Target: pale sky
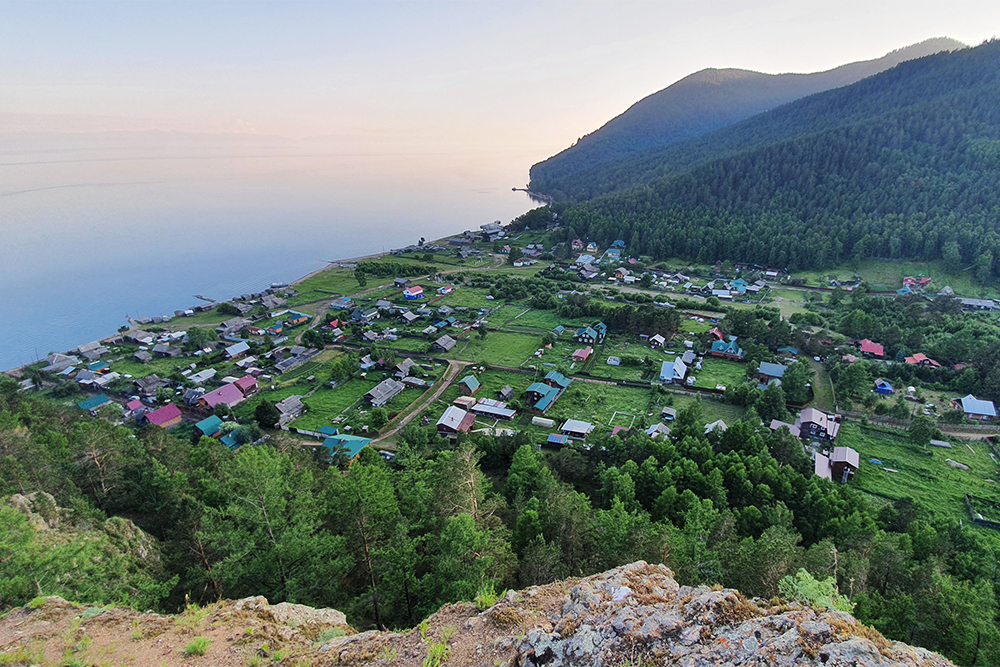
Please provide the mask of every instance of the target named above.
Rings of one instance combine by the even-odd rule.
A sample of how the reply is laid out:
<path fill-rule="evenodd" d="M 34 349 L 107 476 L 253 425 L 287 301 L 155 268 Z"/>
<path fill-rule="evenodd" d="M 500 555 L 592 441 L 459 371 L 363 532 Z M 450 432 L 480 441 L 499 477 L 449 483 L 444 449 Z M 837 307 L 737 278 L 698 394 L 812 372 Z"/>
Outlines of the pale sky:
<path fill-rule="evenodd" d="M 172 2 L 24 2 L 0 2 L 0 131 L 43 130 L 78 131 L 137 129 L 255 133 L 299 138 L 323 136 L 347 149 L 362 152 L 421 150 L 537 151 L 539 161 L 601 125 L 639 99 L 705 67 L 738 67 L 772 73 L 820 71 L 853 61 L 879 57 L 889 51 L 934 36 L 948 36 L 973 45 L 1000 33 L 1000 4 L 997 0 L 901 1 L 859 0 L 599 2 L 291 2 Z"/>

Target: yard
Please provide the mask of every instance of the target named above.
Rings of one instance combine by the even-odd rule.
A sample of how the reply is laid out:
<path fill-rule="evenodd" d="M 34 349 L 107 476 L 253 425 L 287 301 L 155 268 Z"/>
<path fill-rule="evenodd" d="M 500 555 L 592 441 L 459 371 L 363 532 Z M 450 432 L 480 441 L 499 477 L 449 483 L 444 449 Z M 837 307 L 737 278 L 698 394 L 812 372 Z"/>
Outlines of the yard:
<path fill-rule="evenodd" d="M 716 388 L 718 384 L 728 387 L 737 385 L 745 380 L 747 365 L 739 362 L 709 357 L 705 357 L 702 362 L 702 370 L 691 369 L 690 373 L 696 376 L 695 388 Z"/>
<path fill-rule="evenodd" d="M 489 332 L 485 339 L 481 338 L 478 334 L 470 331 L 466 337 L 458 340 L 456 347 L 446 356 L 476 363 L 513 367 L 517 367 L 529 359 L 541 346 L 541 337 L 522 334 L 503 332 Z"/>
<path fill-rule="evenodd" d="M 903 431 L 896 435 L 847 422 L 841 429 L 835 445 L 851 447 L 860 453 L 861 467 L 849 484 L 860 490 L 891 499 L 912 498 L 933 514 L 955 520 L 969 518 L 963 497 L 968 493 L 995 502 L 1000 502 L 1000 497 L 995 480 L 998 467 L 990 457 L 988 445 L 983 442 L 952 440 L 952 449 L 930 447 L 931 454 L 927 455 L 907 441 Z M 947 458 L 970 467 L 968 471 L 948 465 Z M 871 463 L 870 459 L 880 460 L 882 465 Z"/>

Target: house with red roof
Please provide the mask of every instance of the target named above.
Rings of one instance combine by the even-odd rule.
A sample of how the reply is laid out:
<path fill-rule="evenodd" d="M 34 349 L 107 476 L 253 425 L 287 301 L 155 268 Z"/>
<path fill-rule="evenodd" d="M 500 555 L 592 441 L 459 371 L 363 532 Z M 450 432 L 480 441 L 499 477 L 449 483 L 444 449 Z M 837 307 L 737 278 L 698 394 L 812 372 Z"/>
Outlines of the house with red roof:
<path fill-rule="evenodd" d="M 929 366 L 935 368 L 940 368 L 941 364 L 922 353 L 917 353 L 912 356 L 905 357 L 905 363 L 913 365 Z"/>
<path fill-rule="evenodd" d="M 581 362 L 587 360 L 593 352 L 593 348 L 589 346 L 578 349 L 572 354 L 572 360 Z"/>
<path fill-rule="evenodd" d="M 720 341 L 724 340 L 724 334 L 716 327 L 711 329 L 707 332 L 715 338 L 715 339 Z"/>
<path fill-rule="evenodd" d="M 868 339 L 863 339 L 859 344 L 859 348 L 862 354 L 870 355 L 876 357 L 884 357 L 884 347 Z"/>
<path fill-rule="evenodd" d="M 226 384 L 202 396 L 199 400 L 199 404 L 205 407 L 214 409 L 217 405 L 224 405 L 231 407 L 243 401 L 244 397 L 243 393 L 233 384 Z"/>
<path fill-rule="evenodd" d="M 168 404 L 146 415 L 146 418 L 149 423 L 165 429 L 171 428 L 181 423 L 182 419 L 182 414 L 178 406 L 172 404 Z"/>
<path fill-rule="evenodd" d="M 575 251 L 578 250 L 582 251 L 586 245 L 578 238 L 571 241 L 571 249 Z"/>
<path fill-rule="evenodd" d="M 232 384 L 238 388 L 243 396 L 246 397 L 254 393 L 258 390 L 258 384 L 256 378 L 250 375 L 246 375 Z"/>

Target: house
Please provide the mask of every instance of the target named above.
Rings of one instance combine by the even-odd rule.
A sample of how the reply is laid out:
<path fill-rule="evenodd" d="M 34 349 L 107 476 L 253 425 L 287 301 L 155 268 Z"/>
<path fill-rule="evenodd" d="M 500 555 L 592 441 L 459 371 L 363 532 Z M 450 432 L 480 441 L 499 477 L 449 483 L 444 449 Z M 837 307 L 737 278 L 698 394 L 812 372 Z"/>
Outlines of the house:
<path fill-rule="evenodd" d="M 724 421 L 721 419 L 706 425 L 704 431 L 705 435 L 718 431 L 720 433 L 724 432 L 729 428 Z"/>
<path fill-rule="evenodd" d="M 578 272 L 579 277 L 584 280 L 591 280 L 595 278 L 599 273 L 599 269 L 591 265 L 586 265 L 581 268 Z"/>
<path fill-rule="evenodd" d="M 436 340 L 433 344 L 434 348 L 442 352 L 449 351 L 456 346 L 456 341 L 448 335 L 444 335 Z"/>
<path fill-rule="evenodd" d="M 408 311 L 402 314 L 400 318 L 403 324 L 412 324 L 421 318 L 415 313 Z"/>
<path fill-rule="evenodd" d="M 665 437 L 670 435 L 671 431 L 669 427 L 661 423 L 657 423 L 646 429 L 645 432 L 650 438 L 654 439 L 658 437 Z"/>
<path fill-rule="evenodd" d="M 372 343 L 377 342 L 380 338 L 379 334 L 373 331 L 368 331 L 362 332 L 362 337 L 365 342 Z"/>
<path fill-rule="evenodd" d="M 453 308 L 447 305 L 442 305 L 437 311 L 439 315 L 443 318 L 450 316 L 451 314 L 455 312 Z"/>
<path fill-rule="evenodd" d="M 592 254 L 598 252 L 599 246 L 595 242 L 591 242 L 586 245 L 585 252 Z"/>
<path fill-rule="evenodd" d="M 413 300 L 425 298 L 425 295 L 422 287 L 418 285 L 414 285 L 404 290 L 403 293 L 404 299 Z"/>
<path fill-rule="evenodd" d="M 575 251 L 581 251 L 585 248 L 585 244 L 578 238 L 571 240 L 571 249 Z"/>
<path fill-rule="evenodd" d="M 452 437 L 456 437 L 458 433 L 469 433 L 475 422 L 475 415 L 455 406 L 449 406 L 444 412 L 437 422 L 436 426 L 438 434 Z"/>
<path fill-rule="evenodd" d="M 889 395 L 893 394 L 893 389 L 890 383 L 883 379 L 877 379 L 875 382 L 875 390 L 878 394 L 885 395 Z"/>
<path fill-rule="evenodd" d="M 473 375 L 468 375 L 463 378 L 459 382 L 460 393 L 465 396 L 472 396 L 480 390 L 481 386 L 478 380 Z"/>
<path fill-rule="evenodd" d="M 772 419 L 769 427 L 772 432 L 776 432 L 782 428 L 787 428 L 792 435 L 796 437 L 800 437 L 800 429 L 798 426 L 781 421 L 777 419 Z"/>
<path fill-rule="evenodd" d="M 928 357 L 923 353 L 917 353 L 912 356 L 905 357 L 904 361 L 908 364 L 915 365 L 927 366 L 935 368 L 940 368 L 942 364 Z"/>
<path fill-rule="evenodd" d="M 678 356 L 672 361 L 663 361 L 661 365 L 660 377 L 659 378 L 661 383 L 666 384 L 674 383 L 679 384 L 683 384 L 689 370 L 682 357 Z"/>
<path fill-rule="evenodd" d="M 735 337 L 730 337 L 730 341 L 727 342 L 719 340 L 713 342 L 710 351 L 710 355 L 717 357 L 740 361 L 744 361 L 744 351 L 737 345 Z"/>
<path fill-rule="evenodd" d="M 580 348 L 576 350 L 572 353 L 572 360 L 575 362 L 581 362 L 585 361 L 590 357 L 593 352 L 593 348 L 589 346 L 584 348 Z"/>
<path fill-rule="evenodd" d="M 991 401 L 978 399 L 971 394 L 963 398 L 951 400 L 952 408 L 961 409 L 966 419 L 981 421 L 989 421 L 997 417 L 994 403 Z"/>
<path fill-rule="evenodd" d="M 655 334 L 649 338 L 650 349 L 658 349 L 663 347 L 666 341 L 666 340 L 663 336 L 659 334 Z"/>
<path fill-rule="evenodd" d="M 859 348 L 862 354 L 879 358 L 884 357 L 884 347 L 868 339 L 864 339 L 859 342 Z"/>
<path fill-rule="evenodd" d="M 183 353 L 180 348 L 161 343 L 155 345 L 152 351 L 154 355 L 159 358 L 174 358 L 179 356 Z"/>
<path fill-rule="evenodd" d="M 621 362 L 620 358 L 616 356 L 609 356 L 606 363 L 611 366 L 620 366 Z"/>
<path fill-rule="evenodd" d="M 212 415 L 195 424 L 195 430 L 203 436 L 214 437 L 219 434 L 223 422 L 217 415 Z"/>
<path fill-rule="evenodd" d="M 164 429 L 169 429 L 181 423 L 182 419 L 182 414 L 178 406 L 171 403 L 164 406 L 146 415 L 146 419 L 149 423 L 160 427 Z"/>
<path fill-rule="evenodd" d="M 393 284 L 395 288 L 400 289 L 406 289 L 412 286 L 412 281 L 406 278 L 395 278 Z"/>
<path fill-rule="evenodd" d="M 214 368 L 209 368 L 188 376 L 188 381 L 197 386 L 203 384 L 216 376 L 217 372 Z"/>
<path fill-rule="evenodd" d="M 395 308 L 395 304 L 385 299 L 379 299 L 376 303 L 376 308 L 384 310 L 387 310 Z"/>
<path fill-rule="evenodd" d="M 717 327 L 710 329 L 708 333 L 712 336 L 718 341 L 723 341 L 725 337 L 724 336 L 720 329 L 719 330 Z"/>
<path fill-rule="evenodd" d="M 620 267 L 615 270 L 614 275 L 615 279 L 619 280 L 623 280 L 631 275 L 631 272 L 627 269 L 623 267 Z"/>
<path fill-rule="evenodd" d="M 253 323 L 240 317 L 235 317 L 221 323 L 216 329 L 217 333 L 222 336 L 229 335 L 239 332 L 243 328 Z"/>
<path fill-rule="evenodd" d="M 261 302 L 262 305 L 269 310 L 274 310 L 285 307 L 287 303 L 285 299 L 269 294 L 267 294 L 262 297 Z"/>
<path fill-rule="evenodd" d="M 831 455 L 816 454 L 814 462 L 814 471 L 816 475 L 827 479 L 839 481 L 846 484 L 860 467 L 860 458 L 858 452 L 848 447 L 835 447 Z"/>
<path fill-rule="evenodd" d="M 412 359 L 407 358 L 396 364 L 394 368 L 394 377 L 401 378 L 408 376 L 411 370 L 416 364 Z"/>
<path fill-rule="evenodd" d="M 544 384 L 561 390 L 567 388 L 573 381 L 556 371 L 550 371 L 543 379 Z"/>
<path fill-rule="evenodd" d="M 525 393 L 525 402 L 530 406 L 529 409 L 535 412 L 543 414 L 555 401 L 561 391 L 559 388 L 550 386 L 543 383 L 536 382 L 531 384 L 527 389 Z"/>
<path fill-rule="evenodd" d="M 247 375 L 235 381 L 233 384 L 242 394 L 245 398 L 257 392 L 258 388 L 258 384 L 256 378 L 251 375 Z"/>
<path fill-rule="evenodd" d="M 588 344 L 599 344 L 603 342 L 606 331 L 606 326 L 600 323 L 603 330 L 598 329 L 598 325 L 579 328 L 574 336 L 574 340 L 581 343 Z"/>
<path fill-rule="evenodd" d="M 505 401 L 509 401 L 513 398 L 514 390 L 510 385 L 507 385 L 499 391 L 499 395 L 501 400 Z"/>
<path fill-rule="evenodd" d="M 197 405 L 200 399 L 205 394 L 205 390 L 201 388 L 194 388 L 185 390 L 182 396 L 182 399 L 185 405 L 191 407 Z"/>
<path fill-rule="evenodd" d="M 569 437 L 584 438 L 593 431 L 594 427 L 592 424 L 583 421 L 570 419 L 566 421 L 560 429 L 561 432 Z"/>
<path fill-rule="evenodd" d="M 214 390 L 203 395 L 199 401 L 200 405 L 213 409 L 220 405 L 224 405 L 231 408 L 244 400 L 244 396 L 240 389 L 232 384 L 225 384 Z"/>
<path fill-rule="evenodd" d="M 155 373 L 146 377 L 134 379 L 132 383 L 136 386 L 137 394 L 141 396 L 152 397 L 156 395 L 156 389 L 165 385 L 165 382 L 159 378 Z"/>
<path fill-rule="evenodd" d="M 333 453 L 342 452 L 348 462 L 349 467 L 360 453 L 362 449 L 370 443 L 372 439 L 348 434 L 335 434 L 325 439 L 323 445 Z"/>
<path fill-rule="evenodd" d="M 98 395 L 78 403 L 78 407 L 85 411 L 92 412 L 104 404 L 111 402 L 110 398 L 103 394 Z"/>
<path fill-rule="evenodd" d="M 93 383 L 102 388 L 105 388 L 121 377 L 119 373 L 115 372 L 111 372 L 102 375 L 98 375 L 93 378 Z"/>
<path fill-rule="evenodd" d="M 661 412 L 661 418 L 667 421 L 675 421 L 677 412 L 676 409 L 669 407 L 664 407 Z"/>
<path fill-rule="evenodd" d="M 498 419 L 509 420 L 513 419 L 516 415 L 516 411 L 508 407 L 506 403 L 490 399 L 483 398 L 471 406 L 471 411 L 475 413 Z"/>
<path fill-rule="evenodd" d="M 351 299 L 348 297 L 341 297 L 331 302 L 330 307 L 331 310 L 345 310 L 351 308 Z"/>
<path fill-rule="evenodd" d="M 294 311 L 288 311 L 287 316 L 286 324 L 290 329 L 306 323 L 311 319 L 308 315 Z"/>
<path fill-rule="evenodd" d="M 438 328 L 430 324 L 429 326 L 422 330 L 421 333 L 429 337 L 435 335 L 439 330 Z"/>
<path fill-rule="evenodd" d="M 842 418 L 838 415 L 829 415 L 815 408 L 807 408 L 801 412 L 795 423 L 802 437 L 828 441 L 833 442 L 839 432 Z"/>
<path fill-rule="evenodd" d="M 239 342 L 225 348 L 225 352 L 226 358 L 230 360 L 239 358 L 250 350 L 248 342 Z"/>
<path fill-rule="evenodd" d="M 356 308 L 351 314 L 352 321 L 366 324 L 380 317 L 379 313 L 377 308 Z"/>
<path fill-rule="evenodd" d="M 384 405 L 405 389 L 405 385 L 395 379 L 389 378 L 381 382 L 365 394 L 365 399 L 374 407 L 380 407 Z"/>
<path fill-rule="evenodd" d="M 297 395 L 293 395 L 275 404 L 276 408 L 280 414 L 278 425 L 282 426 L 304 414 L 306 407 L 301 400 L 302 396 Z"/>
<path fill-rule="evenodd" d="M 786 347 L 781 347 L 777 349 L 777 353 L 785 355 L 796 356 L 798 355 L 798 349 L 794 347 L 788 346 L 784 346 Z"/>
<path fill-rule="evenodd" d="M 758 371 L 758 381 L 762 384 L 768 384 L 774 380 L 780 380 L 783 376 L 786 369 L 785 365 L 768 362 L 761 362 Z"/>

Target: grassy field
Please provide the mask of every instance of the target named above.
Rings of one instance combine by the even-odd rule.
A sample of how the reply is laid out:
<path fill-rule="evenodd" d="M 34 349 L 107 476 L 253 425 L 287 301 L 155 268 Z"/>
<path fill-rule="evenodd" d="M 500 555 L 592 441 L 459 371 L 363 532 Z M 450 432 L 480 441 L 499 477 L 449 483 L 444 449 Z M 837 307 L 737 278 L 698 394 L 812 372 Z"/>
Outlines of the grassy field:
<path fill-rule="evenodd" d="M 932 278 L 931 292 L 950 285 L 958 295 L 973 297 L 997 298 L 1000 294 L 996 286 L 985 287 L 973 284 L 970 273 L 950 274 L 944 271 L 939 262 L 893 262 L 868 260 L 861 262 L 857 271 L 845 266 L 820 271 L 800 272 L 793 275 L 805 278 L 809 287 L 829 287 L 830 275 L 840 280 L 849 280 L 856 274 L 875 290 L 895 290 L 901 287 L 903 276 L 924 276 Z"/>
<path fill-rule="evenodd" d="M 468 346 L 463 338 L 453 351 L 447 355 L 458 359 L 491 365 L 498 365 L 510 367 L 517 367 L 530 358 L 541 345 L 540 337 L 523 334 L 503 332 L 490 332 L 486 339 L 481 339 L 478 334 L 471 334 L 467 336 Z"/>
<path fill-rule="evenodd" d="M 708 388 L 714 388 L 718 385 L 735 386 L 745 380 L 747 365 L 734 361 L 707 357 L 703 359 L 701 371 L 692 369 L 691 373 L 696 375 L 695 387 Z"/>
<path fill-rule="evenodd" d="M 519 304 L 507 304 L 498 308 L 487 316 L 487 320 L 490 326 L 499 328 L 511 320 L 513 320 L 512 324 L 520 325 L 520 318 L 513 319 L 522 314 L 526 315 L 531 312 L 530 306 Z"/>
<path fill-rule="evenodd" d="M 1000 501 L 1000 493 L 995 482 L 998 467 L 990 457 L 987 444 L 977 441 L 969 442 L 973 452 L 961 441 L 953 441 L 952 449 L 931 448 L 931 456 L 927 455 L 907 442 L 902 432 L 897 436 L 887 434 L 847 422 L 842 428 L 835 444 L 853 448 L 860 453 L 861 467 L 850 484 L 858 489 L 893 499 L 909 497 L 920 503 L 933 514 L 954 519 L 969 519 L 963 496 L 968 493 L 996 502 Z M 968 471 L 947 465 L 946 458 L 970 466 Z M 883 465 L 872 464 L 869 459 L 879 459 Z M 893 469 L 899 472 L 889 472 L 885 469 Z"/>
<path fill-rule="evenodd" d="M 684 332 L 696 334 L 704 333 L 708 331 L 716 325 L 709 320 L 700 323 L 689 318 L 685 318 L 681 323 L 679 329 Z"/>
<path fill-rule="evenodd" d="M 822 364 L 811 359 L 802 357 L 799 359 L 805 359 L 815 374 L 812 382 L 813 394 L 813 407 L 826 411 L 833 411 L 835 403 L 835 395 L 831 379 Z"/>

